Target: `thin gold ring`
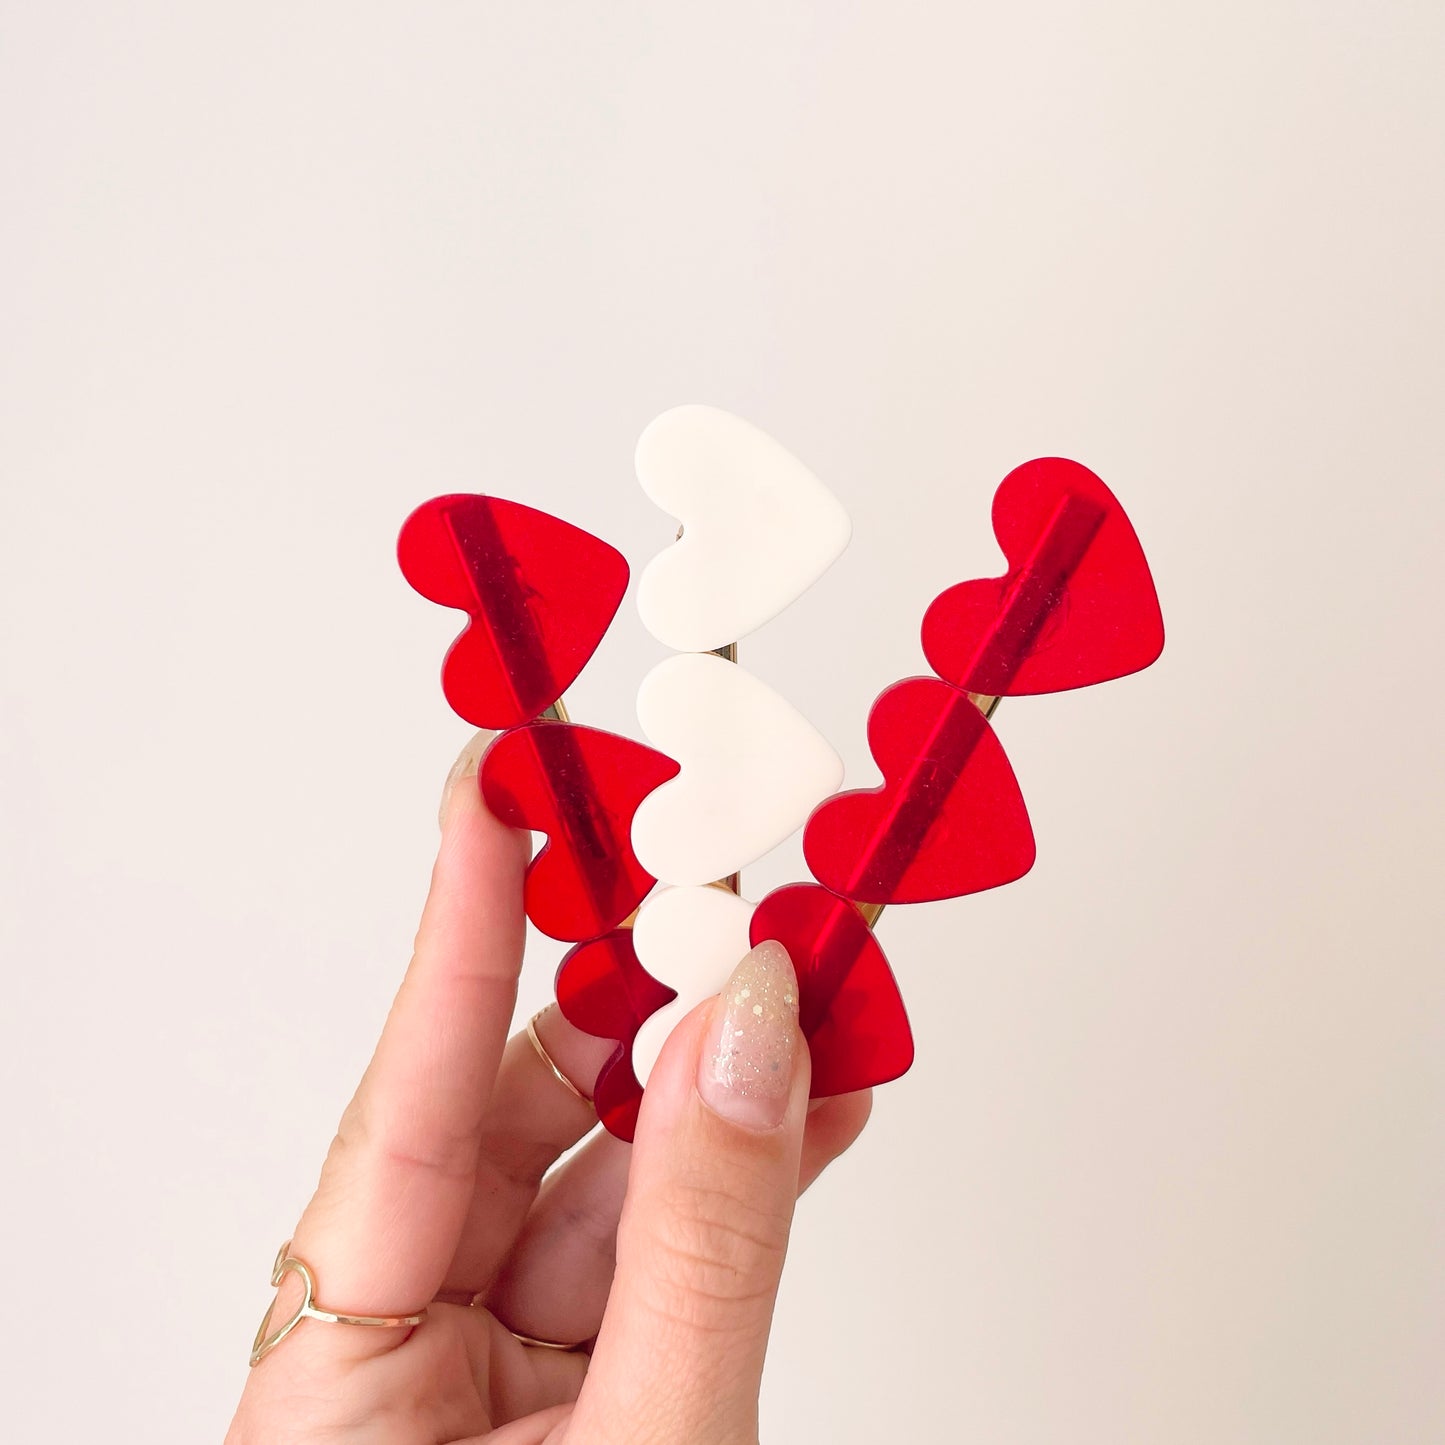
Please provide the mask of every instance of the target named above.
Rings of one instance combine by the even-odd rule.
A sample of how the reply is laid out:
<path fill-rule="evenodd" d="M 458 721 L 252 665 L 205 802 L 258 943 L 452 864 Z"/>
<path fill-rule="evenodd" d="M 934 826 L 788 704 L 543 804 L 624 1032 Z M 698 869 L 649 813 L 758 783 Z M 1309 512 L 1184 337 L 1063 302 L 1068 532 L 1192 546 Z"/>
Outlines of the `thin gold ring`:
<path fill-rule="evenodd" d="M 493 1312 L 492 1318 L 516 1340 L 525 1346 L 561 1352 L 574 1352 L 580 1350 L 586 1344 L 586 1340 L 571 1344 L 543 1339 L 513 1330 Z M 471 1301 L 471 1307 L 476 1308 L 486 1308 L 486 1301 L 484 1295 L 477 1295 Z"/>
<path fill-rule="evenodd" d="M 581 1348 L 580 1344 L 568 1344 L 540 1339 L 515 1331 L 509 1331 L 517 1341 L 526 1346 L 562 1352 L 573 1352 Z"/>
<path fill-rule="evenodd" d="M 291 1253 L 289 1239 L 278 1251 L 271 1277 L 272 1288 L 278 1288 L 286 1274 L 295 1273 L 301 1278 L 304 1291 L 303 1300 L 288 1320 L 268 1335 L 277 1301 L 273 1299 L 264 1316 L 254 1338 L 249 1363 L 253 1368 L 293 1332 L 302 1320 L 308 1318 L 322 1323 L 384 1328 L 413 1327 L 423 1322 L 427 1312 L 425 1308 L 413 1314 L 398 1316 L 370 1316 L 347 1314 L 326 1310 L 315 1303 L 316 1279 L 311 1267 Z"/>
<path fill-rule="evenodd" d="M 554 1061 L 541 1041 L 536 1028 L 536 1021 L 548 1010 L 544 1009 L 533 1015 L 526 1025 L 526 1034 L 537 1055 L 561 1084 L 577 1099 L 590 1108 L 595 1108 L 594 1101 L 582 1092 Z M 528 1341 L 528 1343 L 546 1344 L 548 1342 Z M 572 1348 L 568 1346 L 559 1346 L 553 1345 L 552 1348 Z"/>

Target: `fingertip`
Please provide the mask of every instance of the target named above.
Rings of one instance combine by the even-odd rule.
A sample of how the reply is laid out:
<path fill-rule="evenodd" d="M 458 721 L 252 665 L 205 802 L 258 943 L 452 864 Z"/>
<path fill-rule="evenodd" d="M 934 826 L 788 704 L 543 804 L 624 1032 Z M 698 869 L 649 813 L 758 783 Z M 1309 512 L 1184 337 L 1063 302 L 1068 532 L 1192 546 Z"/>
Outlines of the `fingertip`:
<path fill-rule="evenodd" d="M 811 1101 L 805 1126 L 798 1178 L 798 1193 L 804 1193 L 832 1163 L 850 1149 L 861 1135 L 871 1114 L 872 1090 L 865 1090 Z"/>
<path fill-rule="evenodd" d="M 438 826 L 445 833 L 452 813 L 454 800 L 469 796 L 479 799 L 479 788 L 462 786 L 467 779 L 475 780 L 478 776 L 482 757 L 498 734 L 495 730 L 483 729 L 475 733 L 462 748 L 447 774 L 438 808 Z"/>
<path fill-rule="evenodd" d="M 873 1090 L 869 1088 L 854 1092 L 833 1096 L 818 1101 L 825 1109 L 836 1128 L 849 1131 L 849 1142 L 857 1138 L 870 1119 L 874 1100 Z"/>

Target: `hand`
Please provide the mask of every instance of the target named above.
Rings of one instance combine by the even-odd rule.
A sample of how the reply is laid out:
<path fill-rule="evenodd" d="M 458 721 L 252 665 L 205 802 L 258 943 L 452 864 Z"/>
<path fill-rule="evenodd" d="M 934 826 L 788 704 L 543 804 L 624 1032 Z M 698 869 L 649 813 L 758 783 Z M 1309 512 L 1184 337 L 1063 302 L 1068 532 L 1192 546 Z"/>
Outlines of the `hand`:
<path fill-rule="evenodd" d="M 315 1270 L 317 1306 L 368 1315 L 428 1314 L 415 1329 L 302 1323 L 249 1374 L 227 1445 L 283 1445 L 300 1440 L 418 1445 L 486 1438 L 490 1445 L 735 1445 L 756 1440 L 758 1385 L 796 1197 L 861 1132 L 871 1103 L 865 1093 L 808 1105 L 809 1058 L 796 1024 L 796 983 L 784 950 L 769 943 L 747 955 L 725 992 L 678 1025 L 651 1075 L 633 1147 L 601 1132 L 544 1181 L 550 1166 L 597 1123 L 593 1111 L 554 1078 L 523 1032 L 506 1039 L 524 947 L 522 888 L 529 841 L 488 813 L 473 779 L 487 735 L 479 735 L 457 762 L 443 802 L 441 843 L 413 957 L 377 1048 L 328 1154 L 317 1191 L 296 1229 L 291 1252 Z M 575 1031 L 553 1008 L 538 1020 L 537 1029 L 556 1065 L 586 1094 L 613 1046 Z M 274 1321 L 282 1324 L 301 1302 L 301 1282 L 291 1273 L 279 1289 Z M 522 1344 L 512 1331 L 544 1341 L 592 1343 L 578 1352 Z"/>

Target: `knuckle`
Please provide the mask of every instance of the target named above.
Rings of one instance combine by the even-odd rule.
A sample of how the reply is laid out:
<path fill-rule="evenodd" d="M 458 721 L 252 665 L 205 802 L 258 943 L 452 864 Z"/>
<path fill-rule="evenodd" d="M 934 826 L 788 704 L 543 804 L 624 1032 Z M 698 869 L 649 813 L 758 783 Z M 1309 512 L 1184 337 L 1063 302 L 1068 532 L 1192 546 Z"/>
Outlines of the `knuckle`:
<path fill-rule="evenodd" d="M 647 1243 L 653 1258 L 654 1307 L 678 1325 L 692 1329 L 726 1331 L 755 1318 L 759 1305 L 770 1303 L 778 1285 L 787 1245 L 790 1218 L 776 1209 L 756 1206 L 715 1183 L 692 1181 L 673 1185 L 664 1201 L 656 1234 Z"/>
<path fill-rule="evenodd" d="M 448 1180 L 468 1177 L 475 1172 L 478 1141 L 467 1131 L 436 1131 L 423 1126 L 412 1109 L 387 1107 L 375 1098 L 366 1098 L 364 1085 L 344 1113 L 327 1155 L 327 1169 L 335 1167 L 339 1173 L 377 1165 L 402 1171 L 429 1174 Z"/>
<path fill-rule="evenodd" d="M 581 1241 L 599 1257 L 609 1260 L 615 1259 L 618 1228 L 618 1214 L 604 1202 L 584 1199 L 569 1202 L 557 1211 L 556 1227 L 560 1235 Z"/>

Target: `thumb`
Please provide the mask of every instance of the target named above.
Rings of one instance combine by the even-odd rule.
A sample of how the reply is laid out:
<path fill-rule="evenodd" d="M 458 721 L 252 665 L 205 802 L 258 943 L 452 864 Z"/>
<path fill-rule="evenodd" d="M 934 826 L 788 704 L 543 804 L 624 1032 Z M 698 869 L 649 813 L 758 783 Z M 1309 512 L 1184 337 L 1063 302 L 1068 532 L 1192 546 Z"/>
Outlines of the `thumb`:
<path fill-rule="evenodd" d="M 692 1445 L 757 1440 L 757 1393 L 796 1197 L 810 1078 L 809 1056 L 798 1025 L 797 982 L 786 949 L 766 941 L 744 956 L 719 998 L 696 1010 L 675 1030 L 650 1076 L 640 1117 L 618 1238 L 616 1276 L 572 1427 L 586 1441 L 638 1441 Z"/>

